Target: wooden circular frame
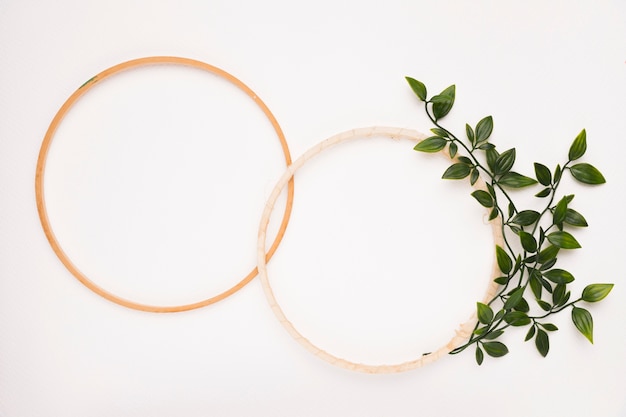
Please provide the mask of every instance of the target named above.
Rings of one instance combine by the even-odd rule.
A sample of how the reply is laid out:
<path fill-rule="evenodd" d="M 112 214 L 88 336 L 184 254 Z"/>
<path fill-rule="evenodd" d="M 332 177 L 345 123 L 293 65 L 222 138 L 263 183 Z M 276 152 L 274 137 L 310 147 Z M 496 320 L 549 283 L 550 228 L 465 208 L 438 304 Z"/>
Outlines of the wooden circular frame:
<path fill-rule="evenodd" d="M 393 365 L 371 365 L 353 362 L 333 355 L 316 346 L 298 331 L 286 316 L 275 297 L 268 278 L 267 261 L 265 256 L 266 236 L 267 229 L 274 205 L 284 188 L 293 178 L 295 172 L 305 164 L 309 159 L 336 144 L 361 138 L 380 137 L 386 137 L 398 140 L 405 139 L 415 142 L 422 140 L 425 136 L 413 130 L 389 127 L 371 127 L 347 131 L 334 136 L 318 144 L 306 152 L 291 165 L 279 180 L 272 192 L 266 204 L 260 223 L 257 246 L 257 265 L 261 282 L 268 302 L 277 318 L 290 334 L 295 339 L 308 350 L 318 357 L 332 364 L 346 369 L 368 373 L 395 373 L 414 369 L 435 361 L 460 345 L 469 338 L 477 322 L 475 311 L 467 321 L 461 324 L 449 342 L 435 351 L 421 356 L 417 359 Z M 491 276 L 483 300 L 486 303 L 495 296 L 498 286 L 493 280 L 501 274 L 494 259 Z M 501 221 L 498 217 L 491 222 L 494 239 L 496 244 L 504 247 Z M 473 185 L 477 189 L 486 189 L 484 182 L 480 179 Z"/>
<path fill-rule="evenodd" d="M 75 91 L 65 102 L 54 117 L 45 135 L 40 150 L 36 169 L 35 188 L 36 200 L 39 217 L 45 234 L 54 252 L 68 270 L 83 284 L 92 291 L 110 301 L 128 308 L 149 312 L 164 313 L 185 311 L 200 308 L 217 302 L 231 295 L 249 283 L 258 273 L 256 267 L 251 271 L 239 282 L 225 291 L 210 298 L 189 304 L 173 306 L 159 306 L 140 303 L 126 299 L 111 293 L 91 281 L 69 258 L 55 236 L 48 217 L 44 189 L 44 179 L 47 157 L 55 132 L 65 116 L 75 103 L 96 84 L 101 81 L 123 71 L 142 66 L 157 64 L 173 64 L 191 67 L 207 71 L 228 81 L 246 93 L 258 106 L 269 120 L 279 139 L 286 164 L 291 165 L 290 152 L 282 130 L 273 114 L 264 102 L 246 85 L 236 77 L 221 69 L 203 62 L 186 58 L 167 56 L 156 56 L 136 59 L 121 63 L 105 70 L 90 79 Z M 293 204 L 294 188 L 293 179 L 288 183 L 288 193 L 286 205 L 281 224 L 275 240 L 265 256 L 268 261 L 275 252 L 283 237 L 288 224 Z"/>

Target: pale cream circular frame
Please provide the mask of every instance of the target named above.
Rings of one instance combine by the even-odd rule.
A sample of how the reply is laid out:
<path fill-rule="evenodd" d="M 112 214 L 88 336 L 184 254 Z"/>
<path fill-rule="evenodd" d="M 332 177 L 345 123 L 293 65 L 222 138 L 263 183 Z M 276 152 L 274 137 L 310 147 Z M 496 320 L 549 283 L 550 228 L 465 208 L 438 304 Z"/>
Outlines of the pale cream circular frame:
<path fill-rule="evenodd" d="M 266 239 L 267 229 L 274 205 L 285 187 L 292 179 L 296 171 L 304 165 L 311 158 L 336 144 L 362 138 L 385 137 L 397 140 L 406 139 L 415 142 L 425 139 L 424 135 L 416 131 L 401 128 L 377 126 L 373 127 L 350 130 L 333 136 L 311 148 L 291 164 L 275 186 L 265 206 L 259 228 L 257 247 L 257 266 L 262 286 L 269 304 L 277 318 L 295 340 L 316 356 L 334 365 L 350 370 L 368 373 L 395 373 L 411 370 L 432 362 L 447 354 L 460 345 L 469 338 L 477 322 L 476 313 L 472 314 L 467 321 L 459 325 L 450 341 L 438 349 L 428 354 L 421 355 L 416 359 L 398 364 L 386 365 L 371 365 L 353 362 L 333 355 L 316 346 L 298 331 L 286 316 L 275 297 L 268 278 L 266 251 Z M 494 297 L 497 291 L 498 285 L 493 279 L 501 274 L 494 259 L 492 270 L 492 275 L 489 279 L 488 286 L 482 301 L 486 303 Z M 500 216 L 491 221 L 495 244 L 503 246 L 502 230 Z M 486 190 L 484 182 L 480 178 L 473 186 L 477 189 Z"/>

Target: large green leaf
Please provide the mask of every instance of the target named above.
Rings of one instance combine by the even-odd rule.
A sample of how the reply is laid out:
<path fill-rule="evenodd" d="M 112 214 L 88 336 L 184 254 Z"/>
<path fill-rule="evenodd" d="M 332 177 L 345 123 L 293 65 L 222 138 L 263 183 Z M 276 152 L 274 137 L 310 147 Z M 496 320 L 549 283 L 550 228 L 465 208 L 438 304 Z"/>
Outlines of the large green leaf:
<path fill-rule="evenodd" d="M 494 203 L 492 196 L 487 192 L 482 190 L 477 190 L 471 193 L 471 195 L 483 206 L 489 208 L 493 207 Z"/>
<path fill-rule="evenodd" d="M 537 179 L 541 184 L 545 186 L 549 186 L 551 184 L 552 178 L 551 171 L 546 166 L 539 163 L 534 163 L 535 174 Z"/>
<path fill-rule="evenodd" d="M 538 219 L 540 215 L 537 211 L 531 210 L 522 210 L 510 221 L 521 226 L 528 226 L 534 224 Z"/>
<path fill-rule="evenodd" d="M 508 274 L 511 270 L 513 265 L 511 259 L 508 255 L 503 248 L 496 244 L 496 257 L 499 268 L 504 274 Z"/>
<path fill-rule="evenodd" d="M 485 324 L 489 324 L 492 320 L 494 315 L 493 311 L 490 306 L 480 302 L 477 302 L 477 316 L 480 323 Z"/>
<path fill-rule="evenodd" d="M 614 285 L 615 284 L 591 284 L 584 288 L 582 295 L 582 299 L 587 302 L 597 302 L 605 298 L 611 291 Z"/>
<path fill-rule="evenodd" d="M 504 152 L 498 156 L 495 162 L 494 167 L 494 174 L 498 175 L 504 174 L 511 170 L 516 158 L 516 152 L 514 148 L 513 148 Z"/>
<path fill-rule="evenodd" d="M 556 268 L 551 270 L 550 270 L 543 273 L 543 276 L 549 280 L 557 284 L 566 284 L 570 283 L 574 281 L 574 276 L 569 272 L 565 270 Z"/>
<path fill-rule="evenodd" d="M 455 99 L 455 85 L 451 85 L 441 92 L 439 95 L 432 97 L 430 101 L 434 104 L 432 108 L 434 117 L 438 120 L 442 118 L 447 115 L 453 106 Z"/>
<path fill-rule="evenodd" d="M 521 188 L 533 185 L 537 183 L 537 181 L 529 177 L 511 171 L 503 175 L 498 181 L 499 184 L 507 187 L 514 188 Z"/>
<path fill-rule="evenodd" d="M 507 346 L 500 342 L 487 342 L 482 344 L 485 351 L 489 356 L 496 357 L 501 357 L 505 355 L 509 352 Z"/>
<path fill-rule="evenodd" d="M 479 121 L 476 127 L 475 134 L 475 139 L 476 143 L 480 143 L 488 139 L 492 133 L 493 127 L 493 121 L 492 116 L 487 116 Z"/>
<path fill-rule="evenodd" d="M 448 142 L 447 140 L 439 136 L 433 136 L 419 142 L 414 148 L 414 150 L 422 152 L 433 153 L 440 151 L 445 147 Z"/>
<path fill-rule="evenodd" d="M 470 170 L 471 170 L 470 166 L 464 163 L 455 163 L 448 168 L 444 173 L 442 177 L 444 179 L 462 179 L 466 177 L 470 174 Z"/>
<path fill-rule="evenodd" d="M 599 170 L 590 164 L 586 163 L 579 163 L 570 167 L 570 171 L 573 177 L 577 180 L 583 183 L 595 185 L 605 183 L 606 181 L 604 177 Z"/>
<path fill-rule="evenodd" d="M 553 245 L 563 249 L 576 249 L 581 247 L 577 240 L 569 233 L 564 231 L 558 231 L 549 234 L 546 236 L 549 242 Z"/>
<path fill-rule="evenodd" d="M 541 329 L 537 329 L 537 334 L 535 339 L 535 343 L 536 347 L 540 354 L 544 357 L 548 354 L 549 348 L 549 339 L 548 335 L 545 331 Z"/>

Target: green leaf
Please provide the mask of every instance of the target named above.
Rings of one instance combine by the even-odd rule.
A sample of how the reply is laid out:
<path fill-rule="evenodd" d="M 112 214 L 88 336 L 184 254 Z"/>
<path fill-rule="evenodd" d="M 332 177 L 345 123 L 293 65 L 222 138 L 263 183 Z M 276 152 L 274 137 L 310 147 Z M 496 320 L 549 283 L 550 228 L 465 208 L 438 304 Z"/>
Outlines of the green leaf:
<path fill-rule="evenodd" d="M 419 97 L 421 101 L 426 101 L 427 95 L 427 90 L 425 85 L 421 82 L 413 78 L 409 77 L 405 77 L 405 78 L 413 91 Z"/>
<path fill-rule="evenodd" d="M 579 163 L 569 168 L 572 175 L 575 179 L 583 183 L 594 185 L 601 184 L 605 183 L 606 181 L 604 177 L 597 168 L 587 163 Z"/>
<path fill-rule="evenodd" d="M 568 156 L 570 161 L 576 160 L 583 156 L 586 151 L 587 147 L 586 140 L 586 131 L 584 128 L 577 136 L 570 147 Z"/>
<path fill-rule="evenodd" d="M 529 177 L 527 177 L 518 173 L 510 171 L 503 175 L 498 182 L 501 185 L 512 188 L 521 188 L 533 185 L 537 183 L 537 181 Z"/>
<path fill-rule="evenodd" d="M 482 351 L 478 345 L 476 347 L 475 357 L 476 361 L 479 366 L 483 363 L 484 357 L 483 351 Z"/>
<path fill-rule="evenodd" d="M 531 273 L 529 279 L 529 283 L 534 296 L 538 299 L 540 299 L 542 294 L 542 288 L 541 282 L 537 276 L 536 275 L 536 274 Z"/>
<path fill-rule="evenodd" d="M 487 342 L 483 343 L 483 347 L 485 351 L 489 356 L 494 357 L 501 357 L 505 355 L 509 352 L 507 346 L 500 342 L 493 341 L 491 342 Z"/>
<path fill-rule="evenodd" d="M 524 231 L 521 231 L 519 235 L 522 246 L 523 247 L 525 251 L 532 253 L 536 252 L 537 248 L 537 243 L 535 239 L 532 234 L 529 233 Z"/>
<path fill-rule="evenodd" d="M 535 174 L 537 179 L 542 185 L 547 186 L 551 185 L 552 178 L 551 171 L 546 166 L 539 163 L 534 163 Z"/>
<path fill-rule="evenodd" d="M 534 224 L 538 220 L 540 215 L 537 211 L 531 210 L 522 210 L 510 221 L 521 226 L 528 226 Z"/>
<path fill-rule="evenodd" d="M 499 268 L 504 274 L 508 274 L 512 268 L 512 260 L 508 255 L 503 248 L 496 244 L 496 257 Z"/>
<path fill-rule="evenodd" d="M 586 310 L 582 308 L 573 307 L 572 312 L 572 319 L 577 329 L 593 344 L 593 320 L 591 314 Z"/>
<path fill-rule="evenodd" d="M 474 132 L 472 128 L 469 124 L 466 124 L 465 129 L 466 127 L 466 135 L 470 143 L 474 145 L 476 143 L 475 140 L 475 136 Z"/>
<path fill-rule="evenodd" d="M 449 147 L 449 152 L 450 158 L 454 158 L 456 155 L 458 150 L 458 146 L 454 142 L 450 142 Z"/>
<path fill-rule="evenodd" d="M 512 292 L 504 304 L 504 309 L 507 310 L 515 308 L 521 300 L 523 296 L 525 288 L 523 287 L 519 287 Z"/>
<path fill-rule="evenodd" d="M 481 190 L 477 190 L 471 193 L 471 195 L 483 206 L 489 208 L 493 207 L 494 203 L 493 199 L 489 193 L 485 191 Z"/>
<path fill-rule="evenodd" d="M 535 300 L 542 310 L 546 311 L 550 311 L 552 307 L 550 304 L 543 300 L 539 299 Z"/>
<path fill-rule="evenodd" d="M 555 184 L 559 182 L 561 178 L 563 172 L 561 167 L 560 164 L 557 164 L 557 165 L 554 172 L 554 182 Z"/>
<path fill-rule="evenodd" d="M 530 311 L 530 307 L 528 303 L 525 299 L 526 298 L 522 298 L 514 308 L 515 311 L 518 311 L 527 313 Z"/>
<path fill-rule="evenodd" d="M 566 284 L 570 283 L 574 281 L 574 276 L 569 272 L 565 270 L 561 269 L 555 269 L 550 270 L 543 273 L 543 276 L 549 280 L 557 284 Z"/>
<path fill-rule="evenodd" d="M 513 326 L 518 326 L 516 327 L 528 325 L 531 321 L 527 314 L 524 312 L 516 311 L 512 311 L 504 315 L 504 320 L 509 324 Z"/>
<path fill-rule="evenodd" d="M 489 324 L 492 320 L 494 315 L 493 311 L 490 306 L 480 302 L 477 302 L 477 316 L 480 323 L 485 324 Z"/>
<path fill-rule="evenodd" d="M 605 298 L 611 291 L 614 285 L 615 284 L 591 284 L 584 288 L 582 295 L 582 299 L 587 302 L 597 302 Z"/>
<path fill-rule="evenodd" d="M 444 148 L 448 141 L 440 136 L 434 136 L 426 139 L 418 143 L 414 148 L 414 150 L 422 152 L 433 153 L 440 151 Z"/>
<path fill-rule="evenodd" d="M 495 282 L 501 285 L 505 285 L 509 282 L 510 278 L 511 277 L 506 276 L 502 276 L 494 279 L 494 283 Z"/>
<path fill-rule="evenodd" d="M 551 233 L 546 236 L 549 242 L 558 247 L 564 249 L 575 249 L 581 247 L 577 240 L 569 233 L 564 231 L 560 231 Z"/>
<path fill-rule="evenodd" d="M 534 195 L 539 198 L 543 198 L 549 196 L 551 192 L 551 188 L 550 187 L 546 187 L 548 188 L 545 188 L 536 194 Z"/>
<path fill-rule="evenodd" d="M 440 137 L 448 138 L 449 136 L 447 131 L 441 128 L 436 127 L 430 129 L 432 133 L 433 133 L 437 136 L 442 136 Z"/>
<path fill-rule="evenodd" d="M 524 341 L 526 341 L 530 340 L 534 336 L 536 331 L 536 327 L 534 325 L 530 327 L 529 330 L 526 335 Z"/>
<path fill-rule="evenodd" d="M 547 356 L 549 349 L 549 339 L 548 335 L 545 331 L 541 329 L 537 329 L 537 334 L 535 339 L 535 343 L 536 347 L 539 352 L 543 357 Z"/>
<path fill-rule="evenodd" d="M 479 177 L 479 171 L 475 168 L 474 167 L 471 171 L 470 178 L 470 184 L 473 185 L 475 184 Z"/>
<path fill-rule="evenodd" d="M 563 221 L 568 224 L 572 226 L 581 227 L 587 227 L 588 224 L 585 218 L 581 214 L 576 211 L 572 209 L 568 208 L 566 211 L 565 217 Z"/>
<path fill-rule="evenodd" d="M 562 303 L 565 298 L 566 289 L 566 285 L 564 284 L 559 284 L 557 285 L 556 285 L 553 291 L 552 298 L 553 303 L 556 307 L 557 306 Z"/>
<path fill-rule="evenodd" d="M 488 220 L 490 221 L 494 219 L 498 216 L 498 210 L 497 208 L 493 208 L 490 213 Z"/>
<path fill-rule="evenodd" d="M 455 99 L 455 84 L 448 87 L 438 95 L 431 98 L 433 114 L 435 119 L 440 119 L 447 115 L 453 106 Z"/>
<path fill-rule="evenodd" d="M 499 156 L 499 152 L 494 148 L 489 148 L 491 149 L 486 150 L 486 158 L 488 166 L 491 171 L 491 172 L 495 172 L 495 162 Z"/>
<path fill-rule="evenodd" d="M 504 332 L 504 330 L 495 330 L 491 332 L 490 332 L 484 336 L 484 339 L 487 340 L 493 340 L 497 338 L 503 334 Z"/>
<path fill-rule="evenodd" d="M 455 163 L 448 168 L 444 173 L 442 177 L 444 179 L 462 179 L 468 176 L 470 173 L 471 167 L 464 163 Z"/>
<path fill-rule="evenodd" d="M 540 271 L 544 271 L 552 268 L 555 264 L 557 260 L 557 258 L 554 258 L 542 264 L 539 269 Z"/>
<path fill-rule="evenodd" d="M 555 258 L 557 255 L 560 249 L 557 245 L 551 245 L 540 251 L 537 258 L 537 262 L 541 264 L 543 264 Z"/>
<path fill-rule="evenodd" d="M 568 201 L 566 197 L 563 197 L 557 204 L 554 211 L 553 216 L 553 224 L 558 224 L 562 223 L 565 219 L 565 217 L 567 209 Z"/>
<path fill-rule="evenodd" d="M 483 142 L 489 138 L 492 132 L 493 128 L 493 121 L 492 116 L 488 116 L 478 121 L 476 128 L 476 134 L 475 139 L 477 143 Z"/>
<path fill-rule="evenodd" d="M 495 162 L 494 167 L 494 173 L 497 175 L 501 175 L 507 173 L 512 167 L 516 158 L 516 154 L 515 147 L 504 152 L 498 156 Z"/>
<path fill-rule="evenodd" d="M 539 323 L 539 325 L 545 329 L 547 331 L 558 331 L 558 327 L 555 325 L 551 323 Z"/>
<path fill-rule="evenodd" d="M 488 142 L 484 142 L 478 146 L 478 149 L 486 151 L 487 150 L 495 148 L 495 144 L 494 146 L 493 144 Z"/>

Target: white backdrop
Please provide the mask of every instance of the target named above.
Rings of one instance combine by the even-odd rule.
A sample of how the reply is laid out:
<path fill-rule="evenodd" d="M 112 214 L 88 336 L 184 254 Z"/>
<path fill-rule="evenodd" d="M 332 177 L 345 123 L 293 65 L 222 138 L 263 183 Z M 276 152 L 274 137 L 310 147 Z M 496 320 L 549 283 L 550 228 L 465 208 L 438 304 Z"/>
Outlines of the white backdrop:
<path fill-rule="evenodd" d="M 483 415 L 536 416 L 626 416 L 625 382 L 626 306 L 621 257 L 626 249 L 620 197 L 625 185 L 624 152 L 626 73 L 626 3 L 614 1 L 583 2 L 341 1 L 144 1 L 0 0 L 0 415 L 4 417 L 63 416 L 417 416 Z M 121 61 L 152 55 L 177 55 L 209 62 L 239 77 L 265 101 L 282 126 L 294 158 L 330 135 L 358 127 L 385 125 L 426 131 L 431 127 L 403 77 L 409 75 L 424 81 L 433 93 L 455 82 L 458 101 L 445 123 L 457 133 L 490 113 L 495 121 L 493 140 L 501 150 L 517 147 L 517 170 L 531 175 L 534 161 L 552 166 L 566 158 L 570 142 L 583 127 L 587 129 L 589 149 L 585 158 L 604 172 L 608 184 L 593 189 L 566 182 L 564 192 L 577 194 L 573 207 L 584 214 L 591 226 L 576 233 L 584 248 L 560 262 L 577 277 L 575 291 L 592 282 L 615 282 L 615 290 L 604 302 L 590 307 L 595 320 L 595 346 L 588 343 L 571 325 L 568 312 L 553 320 L 561 329 L 551 337 L 550 355 L 543 360 L 521 330 L 508 333 L 509 356 L 476 366 L 472 352 L 446 357 L 424 368 L 396 375 L 365 375 L 336 368 L 309 354 L 276 322 L 257 279 L 230 298 L 203 309 L 177 314 L 153 314 L 126 309 L 100 298 L 74 279 L 54 255 L 41 229 L 35 204 L 34 177 L 38 151 L 49 122 L 68 96 L 91 76 Z M 197 301 L 233 284 L 254 267 L 257 229 L 264 203 L 285 166 L 274 131 L 252 101 L 225 81 L 193 69 L 152 67 L 121 74 L 97 86 L 76 105 L 59 130 L 50 153 L 46 188 L 52 224 L 67 253 L 88 276 L 107 289 L 138 301 L 164 304 Z M 446 159 L 412 152 L 410 143 L 373 139 L 342 145 L 314 159 L 297 175 L 294 211 L 284 242 L 269 265 L 270 280 L 285 311 L 303 333 L 332 353 L 357 361 L 384 363 L 413 359 L 447 341 L 484 292 L 492 262 L 492 238 L 467 184 L 440 181 Z M 274 234 L 285 202 L 280 202 L 272 219 Z"/>

